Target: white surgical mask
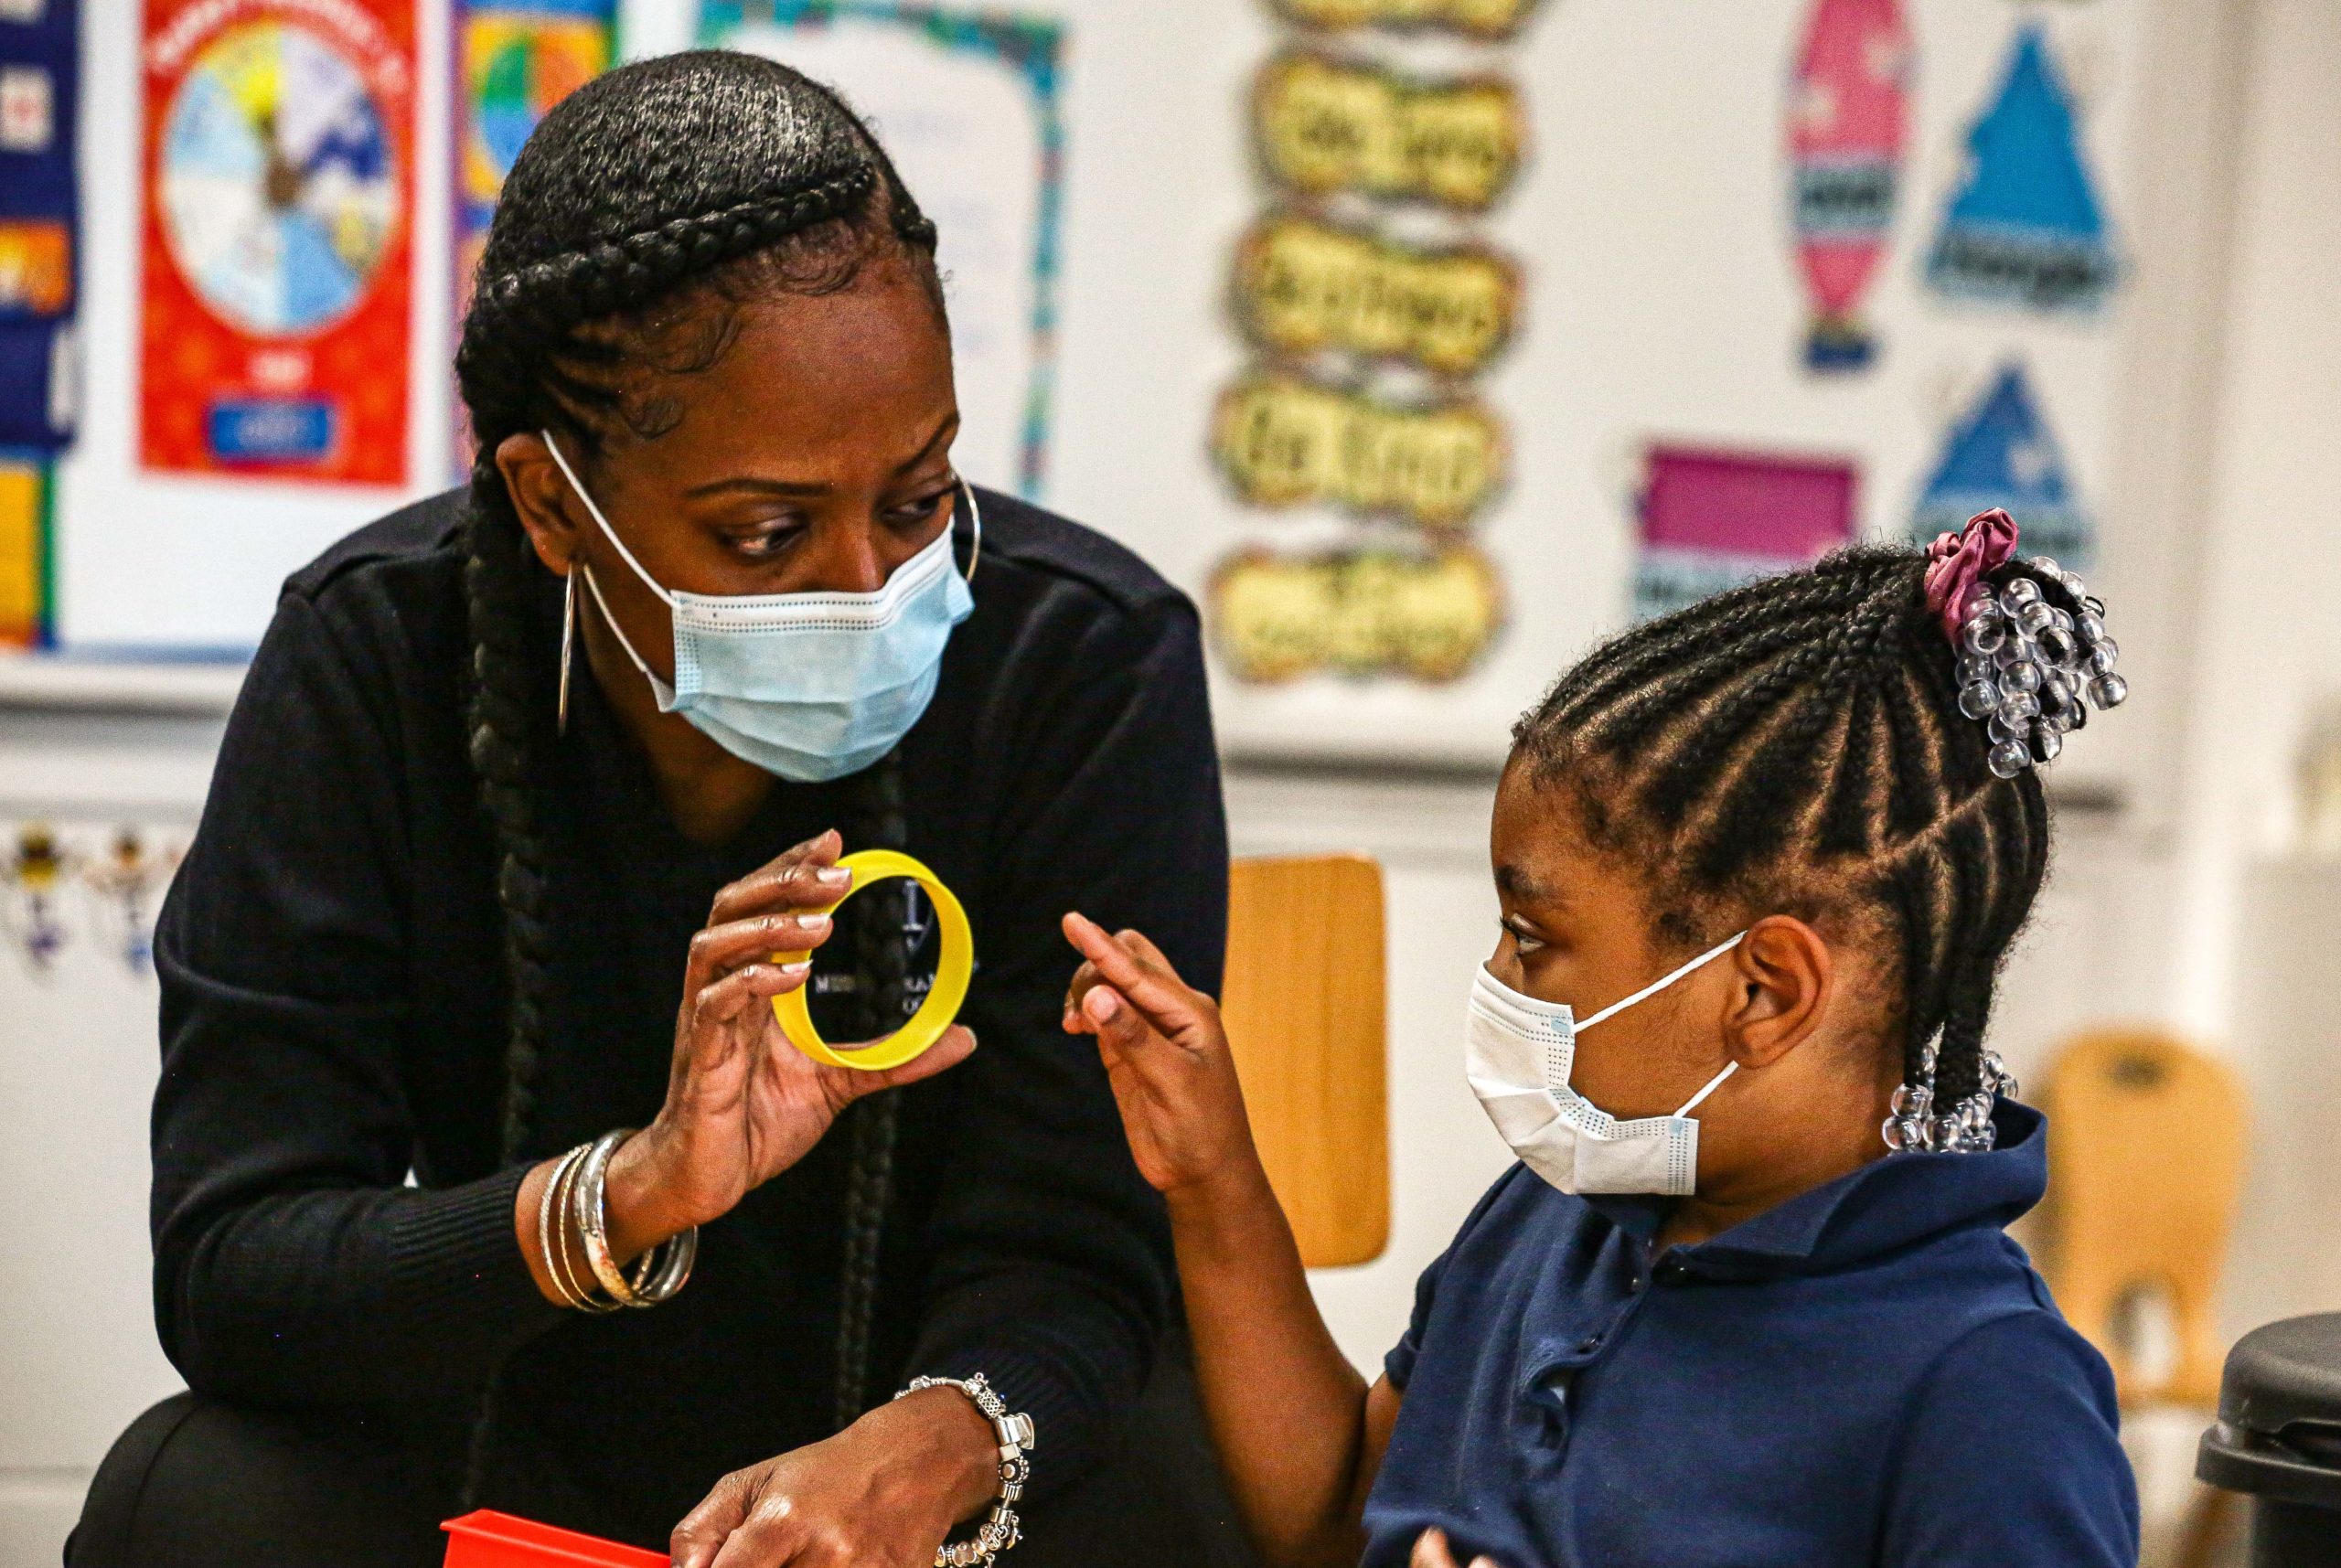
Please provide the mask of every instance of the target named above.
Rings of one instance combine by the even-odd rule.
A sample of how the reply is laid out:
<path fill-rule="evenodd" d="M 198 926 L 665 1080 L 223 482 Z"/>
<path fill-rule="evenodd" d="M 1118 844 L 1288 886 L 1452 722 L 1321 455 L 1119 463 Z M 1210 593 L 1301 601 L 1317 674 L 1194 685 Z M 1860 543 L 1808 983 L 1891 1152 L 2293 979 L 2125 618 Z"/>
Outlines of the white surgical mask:
<path fill-rule="evenodd" d="M 655 581 L 617 536 L 547 432 L 543 438 L 565 477 L 619 554 L 671 613 L 675 677 L 671 685 L 652 671 L 620 629 L 589 569 L 574 564 L 621 645 L 652 688 L 661 712 L 676 711 L 733 754 L 791 782 L 819 782 L 858 772 L 882 758 L 914 726 L 933 699 L 948 635 L 974 610 L 971 592 L 954 566 L 950 528 L 894 571 L 877 592 L 720 596 L 669 591 Z M 971 489 L 966 491 L 979 551 L 981 519 Z"/>
<path fill-rule="evenodd" d="M 1673 1115 L 1618 1120 L 1577 1093 L 1569 1084 L 1577 1033 L 1655 994 L 1738 944 L 1744 932 L 1579 1023 L 1567 1005 L 1550 1003 L 1516 992 L 1480 965 L 1475 973 L 1467 1012 L 1467 1078 L 1490 1118 L 1519 1158 L 1545 1180 L 1564 1192 L 1690 1195 L 1696 1186 L 1698 1123 L 1689 1115 L 1737 1069 L 1731 1061 Z"/>

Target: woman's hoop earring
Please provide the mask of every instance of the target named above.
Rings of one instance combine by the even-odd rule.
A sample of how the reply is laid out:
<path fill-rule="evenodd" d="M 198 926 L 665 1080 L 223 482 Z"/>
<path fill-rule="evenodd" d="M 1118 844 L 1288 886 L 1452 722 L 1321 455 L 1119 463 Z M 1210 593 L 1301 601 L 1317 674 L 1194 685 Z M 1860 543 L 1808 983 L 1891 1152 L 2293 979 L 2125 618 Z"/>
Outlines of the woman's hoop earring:
<path fill-rule="evenodd" d="M 557 733 L 565 735 L 569 709 L 574 634 L 577 613 L 575 587 L 579 563 L 573 561 L 564 578 L 563 603 L 563 624 L 560 658 L 557 711 Z"/>
<path fill-rule="evenodd" d="M 982 546 L 982 522 L 979 505 L 970 484 L 962 476 L 959 481 L 963 492 L 967 496 L 973 537 L 969 560 L 964 578 L 970 585 L 979 562 Z"/>

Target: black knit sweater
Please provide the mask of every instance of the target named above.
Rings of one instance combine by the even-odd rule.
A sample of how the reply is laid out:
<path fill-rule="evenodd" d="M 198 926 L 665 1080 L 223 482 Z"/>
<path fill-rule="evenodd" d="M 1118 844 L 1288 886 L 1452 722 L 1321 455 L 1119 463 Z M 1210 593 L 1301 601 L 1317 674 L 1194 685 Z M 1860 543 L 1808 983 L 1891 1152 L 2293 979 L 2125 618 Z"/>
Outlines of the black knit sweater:
<path fill-rule="evenodd" d="M 507 1357 L 494 1503 L 656 1546 L 722 1473 L 827 1435 L 850 1139 L 836 1135 L 705 1232 L 691 1284 L 664 1307 L 597 1318 L 555 1310 L 534 1289 L 512 1232 L 518 1167 L 497 1168 L 507 997 L 490 841 L 465 746 L 465 616 L 458 496 L 422 501 L 353 535 L 290 581 L 230 720 L 201 827 L 160 922 L 163 1069 L 154 1115 L 155 1289 L 162 1344 L 195 1390 L 228 1399 L 315 1407 L 405 1432 L 453 1475 L 480 1386 Z M 982 1041 L 970 1063 L 904 1093 L 872 1359 L 873 1398 L 913 1373 L 984 1374 L 1039 1423 L 1038 1487 L 1077 1474 L 1141 1381 L 1170 1299 L 1172 1274 L 1161 1208 L 1133 1169 L 1093 1044 L 1059 1032 L 1060 998 L 1075 960 L 1056 927 L 1066 908 L 1148 931 L 1190 979 L 1215 989 L 1225 923 L 1225 835 L 1193 608 L 1128 552 L 1078 526 L 989 494 L 975 612 L 950 641 L 935 700 L 901 749 L 908 844 L 967 904 L 980 965 L 964 1015 Z M 529 1158 L 656 1115 L 664 1093 L 686 946 L 721 885 L 848 816 L 846 786 L 778 784 L 749 827 L 714 849 L 684 840 L 660 808 L 647 769 L 589 678 L 583 678 L 550 788 L 558 955 Z M 557 588 L 546 575 L 541 637 L 558 638 Z"/>

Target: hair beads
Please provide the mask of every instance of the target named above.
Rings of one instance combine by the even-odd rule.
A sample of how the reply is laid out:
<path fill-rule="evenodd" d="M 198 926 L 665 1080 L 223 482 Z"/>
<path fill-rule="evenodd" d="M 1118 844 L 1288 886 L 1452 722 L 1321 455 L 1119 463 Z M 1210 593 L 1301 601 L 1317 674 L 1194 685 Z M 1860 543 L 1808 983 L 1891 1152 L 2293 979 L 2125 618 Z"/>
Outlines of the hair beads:
<path fill-rule="evenodd" d="M 2015 1096 L 2019 1086 L 1994 1051 L 1981 1053 L 1978 1088 L 1946 1115 L 1934 1115 L 1936 1048 L 1930 1045 L 1923 1054 L 1919 1079 L 1898 1085 L 1891 1096 L 1889 1113 L 1880 1131 L 1888 1150 L 1961 1153 L 1987 1151 L 1994 1147 L 1994 1134 L 1990 1115 L 1997 1096 Z"/>
<path fill-rule="evenodd" d="M 2026 572 L 1995 590 L 1988 581 L 1976 581 L 1957 603 L 1959 709 L 1966 717 L 1984 722 L 1991 744 L 1986 762 L 1993 774 L 2004 780 L 2059 756 L 2066 735 L 2085 726 L 2090 706 L 2108 710 L 2127 699 L 2127 681 L 2114 670 L 2119 648 L 2106 630 L 2103 602 L 2089 595 L 2081 579 L 2044 557 L 2023 565 Z M 2043 580 L 2070 597 L 2072 609 L 2049 603 Z"/>

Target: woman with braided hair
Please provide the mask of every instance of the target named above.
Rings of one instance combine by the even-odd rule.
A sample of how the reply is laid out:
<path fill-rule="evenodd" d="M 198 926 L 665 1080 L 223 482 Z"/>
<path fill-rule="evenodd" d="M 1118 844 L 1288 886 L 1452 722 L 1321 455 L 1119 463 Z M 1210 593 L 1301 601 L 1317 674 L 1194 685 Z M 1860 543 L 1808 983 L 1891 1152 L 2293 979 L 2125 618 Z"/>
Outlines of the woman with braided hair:
<path fill-rule="evenodd" d="M 833 93 L 770 59 L 700 51 L 614 70 L 549 112 L 512 168 L 485 250 L 457 364 L 480 454 L 470 485 L 362 528 L 289 581 L 229 727 L 203 825 L 161 922 L 163 1072 L 154 1118 L 156 1308 L 162 1341 L 191 1388 L 134 1425 L 101 1472 L 68 1560 L 79 1565 L 436 1563 L 439 1521 L 476 1504 L 657 1548 L 692 1568 L 921 1568 L 999 1555 L 1031 1505 L 1024 1563 L 1210 1560 L 1186 1465 L 1209 1459 L 1153 1366 L 1173 1296 L 1166 1219 L 1125 1149 L 1102 1065 L 1054 1029 L 1068 955 L 1056 920 L 1076 902 L 1160 930 L 1182 968 L 1209 976 L 1224 944 L 1225 842 L 1193 608 L 1103 537 L 958 480 L 948 459 L 958 420 L 935 231 L 868 130 Z M 830 1040 L 887 1036 L 916 1008 L 934 962 L 925 906 L 897 880 L 851 899 L 840 856 L 871 847 L 914 853 L 965 904 L 979 965 L 957 1027 L 908 1065 L 876 1072 L 818 1064 L 784 1037 L 773 998 L 803 987 Z"/>
<path fill-rule="evenodd" d="M 2089 713 L 2124 696 L 2100 603 L 2054 561 L 2016 560 L 2013 522 L 1991 512 L 1926 552 L 1864 547 L 1708 600 L 1598 647 L 1521 721 L 1495 803 L 1491 845 L 1502 926 L 1491 958 L 1473 975 L 1464 1037 L 1468 1083 L 1518 1157 L 1420 1280 L 1413 1320 L 1370 1389 L 1325 1333 L 1253 1148 L 1215 1008 L 1153 944 L 1067 917 L 1086 960 L 1065 1002 L 1064 1027 L 1098 1036 L 1140 1169 L 1168 1198 L 1203 1402 L 1239 1509 L 1270 1564 L 1724 1568 L 2133 1568 L 2139 1524 L 2108 1367 L 2068 1326 L 2004 1226 L 2042 1196 L 2045 1130 L 1984 1047 L 1995 975 L 2043 880 L 2049 818 L 2036 773 Z"/>

